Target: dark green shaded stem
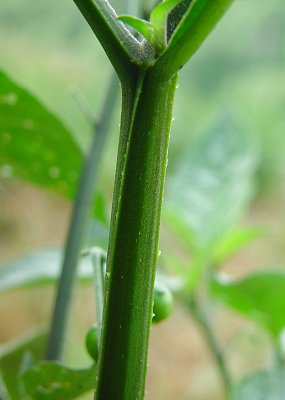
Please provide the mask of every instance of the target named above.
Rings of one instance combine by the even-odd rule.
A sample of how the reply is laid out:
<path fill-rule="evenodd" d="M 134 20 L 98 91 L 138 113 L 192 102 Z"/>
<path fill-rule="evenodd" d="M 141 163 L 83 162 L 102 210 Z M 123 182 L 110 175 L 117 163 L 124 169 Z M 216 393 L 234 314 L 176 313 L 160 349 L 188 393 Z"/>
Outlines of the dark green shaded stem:
<path fill-rule="evenodd" d="M 61 359 L 63 354 L 70 309 L 74 284 L 76 276 L 76 270 L 79 258 L 80 248 L 92 200 L 98 177 L 98 174 L 105 145 L 112 114 L 114 108 L 119 86 L 116 75 L 112 79 L 97 123 L 89 152 L 85 160 L 79 182 L 72 216 L 67 239 L 62 267 L 52 319 L 51 328 L 46 357 L 48 360 Z"/>
<path fill-rule="evenodd" d="M 161 208 L 166 167 L 170 128 L 172 117 L 172 108 L 177 76 L 163 81 L 150 70 L 139 72 L 136 81 L 135 91 L 127 91 L 123 86 L 123 101 L 121 131 L 121 138 L 119 146 L 113 208 L 107 262 L 107 285 L 101 342 L 95 394 L 95 400 L 143 400 L 147 363 L 148 342 L 152 317 L 152 303 L 153 289 L 158 253 L 158 248 Z"/>
<path fill-rule="evenodd" d="M 185 296 L 183 300 L 190 312 L 194 320 L 197 324 L 201 331 L 214 360 L 218 369 L 224 388 L 226 395 L 229 395 L 231 391 L 232 382 L 229 371 L 227 367 L 225 359 L 213 330 L 210 322 L 202 308 L 194 297 Z"/>

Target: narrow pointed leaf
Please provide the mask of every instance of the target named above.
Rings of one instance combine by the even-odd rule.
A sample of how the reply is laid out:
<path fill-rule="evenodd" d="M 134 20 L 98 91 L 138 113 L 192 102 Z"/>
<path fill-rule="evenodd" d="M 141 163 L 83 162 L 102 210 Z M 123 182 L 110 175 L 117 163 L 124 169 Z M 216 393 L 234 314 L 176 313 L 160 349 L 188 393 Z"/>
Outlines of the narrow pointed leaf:
<path fill-rule="evenodd" d="M 132 27 L 136 30 L 143 36 L 146 38 L 151 45 L 154 45 L 154 31 L 152 25 L 148 22 L 144 20 L 131 16 L 126 15 L 122 15 L 118 17 L 119 20 L 127 24 Z"/>

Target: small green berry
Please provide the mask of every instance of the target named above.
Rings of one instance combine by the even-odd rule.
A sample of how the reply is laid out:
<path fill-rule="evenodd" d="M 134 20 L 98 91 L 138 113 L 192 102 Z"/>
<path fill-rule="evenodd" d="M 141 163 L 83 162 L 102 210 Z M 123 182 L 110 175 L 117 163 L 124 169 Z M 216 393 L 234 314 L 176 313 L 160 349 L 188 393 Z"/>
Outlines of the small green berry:
<path fill-rule="evenodd" d="M 156 284 L 154 288 L 154 292 L 153 317 L 152 321 L 155 323 L 159 323 L 161 321 L 165 319 L 171 314 L 173 307 L 173 298 L 172 294 L 169 289 L 165 286 L 161 284 Z"/>
<path fill-rule="evenodd" d="M 88 331 L 85 338 L 85 342 L 86 348 L 89 354 L 94 360 L 94 361 L 98 361 L 99 353 L 98 346 L 99 348 L 98 338 L 97 325 L 93 325 Z"/>

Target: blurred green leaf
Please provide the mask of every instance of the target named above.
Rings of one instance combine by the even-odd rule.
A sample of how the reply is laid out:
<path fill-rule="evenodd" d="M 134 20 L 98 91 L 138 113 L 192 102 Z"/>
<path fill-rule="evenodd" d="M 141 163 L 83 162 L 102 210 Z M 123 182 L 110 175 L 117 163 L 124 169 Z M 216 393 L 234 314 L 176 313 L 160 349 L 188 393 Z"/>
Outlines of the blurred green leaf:
<path fill-rule="evenodd" d="M 92 389 L 95 383 L 95 366 L 91 366 L 90 368 L 79 370 L 71 369 L 63 366 L 56 362 L 43 362 L 24 372 L 23 377 L 24 386 L 28 394 L 35 400 L 65 400 L 74 399 Z"/>
<path fill-rule="evenodd" d="M 285 274 L 278 271 L 261 271 L 246 276 L 237 280 L 228 280 L 218 275 L 213 277 L 210 281 L 209 286 L 211 295 L 225 304 L 230 307 L 263 326 L 275 339 L 278 339 L 285 326 Z"/>
<path fill-rule="evenodd" d="M 42 331 L 27 335 L 12 342 L 0 346 L 0 369 L 3 380 L 10 395 L 13 400 L 23 400 L 21 389 L 19 382 L 19 377 L 25 356 L 28 352 L 36 360 L 42 359 L 47 339 L 47 333 Z"/>
<path fill-rule="evenodd" d="M 0 293 L 13 289 L 32 286 L 42 284 L 55 283 L 56 282 L 60 274 L 62 251 L 54 249 L 55 250 L 49 250 L 43 250 L 29 254 L 18 259 L 0 268 Z M 87 258 L 81 258 L 78 273 L 79 280 L 83 282 L 88 281 L 92 281 L 94 276 L 91 264 Z"/>
<path fill-rule="evenodd" d="M 218 122 L 210 134 L 202 137 L 180 160 L 174 175 L 170 176 L 167 189 L 168 194 L 164 214 L 165 218 L 186 244 L 198 255 L 207 253 L 209 258 L 212 252 L 231 230 L 234 224 L 247 205 L 252 195 L 254 187 L 254 175 L 257 158 L 256 148 L 251 139 L 236 123 L 230 115 L 225 114 Z"/>
<path fill-rule="evenodd" d="M 262 228 L 256 227 L 249 228 L 245 228 L 235 229 L 226 236 L 219 244 L 216 249 L 215 254 L 215 264 L 220 265 L 224 260 L 229 258 L 236 252 L 241 248 L 246 245 L 260 237 L 264 232 Z"/>
<path fill-rule="evenodd" d="M 0 174 L 4 177 L 15 177 L 50 189 L 68 197 L 72 197 L 75 190 L 83 157 L 81 152 L 74 140 L 72 135 L 58 118 L 38 101 L 34 96 L 14 82 L 0 70 Z"/>
<path fill-rule="evenodd" d="M 94 204 L 94 216 L 96 216 L 96 222 L 94 221 L 92 222 L 93 224 L 97 222 L 97 221 L 101 223 L 105 226 L 108 227 L 109 223 L 109 220 L 106 208 L 106 203 L 103 195 L 99 192 L 97 192 L 95 197 Z M 101 237 L 104 233 L 102 231 L 99 236 Z M 98 235 L 95 235 L 96 239 L 97 239 Z M 93 237 L 93 243 L 94 241 L 94 235 Z"/>
<path fill-rule="evenodd" d="M 257 372 L 253 374 L 246 377 L 233 388 L 233 393 L 230 398 L 230 400 L 283 400 L 285 391 L 285 371 L 283 370 L 274 369 L 270 370 Z"/>

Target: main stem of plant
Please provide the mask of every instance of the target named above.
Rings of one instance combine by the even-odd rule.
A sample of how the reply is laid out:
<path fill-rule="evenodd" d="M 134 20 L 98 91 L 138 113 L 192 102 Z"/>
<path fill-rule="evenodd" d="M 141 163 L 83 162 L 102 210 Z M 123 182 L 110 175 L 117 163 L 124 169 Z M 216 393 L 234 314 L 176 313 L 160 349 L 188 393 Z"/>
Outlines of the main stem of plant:
<path fill-rule="evenodd" d="M 107 260 L 107 281 L 104 314 L 95 395 L 95 400 L 141 400 L 144 396 L 149 334 L 152 320 L 153 290 L 158 253 L 160 221 L 169 139 L 169 135 L 172 118 L 172 109 L 177 77 L 163 78 L 156 74 L 151 67 L 145 70 L 138 67 L 133 69 L 133 76 L 129 77 L 129 83 L 122 86 L 123 97 L 120 141 L 119 146 L 109 245 Z"/>

